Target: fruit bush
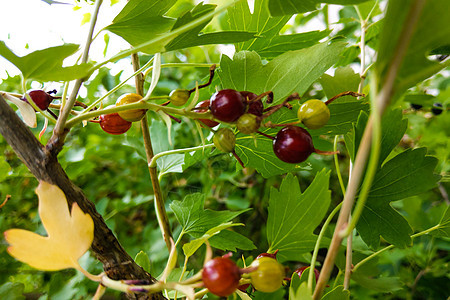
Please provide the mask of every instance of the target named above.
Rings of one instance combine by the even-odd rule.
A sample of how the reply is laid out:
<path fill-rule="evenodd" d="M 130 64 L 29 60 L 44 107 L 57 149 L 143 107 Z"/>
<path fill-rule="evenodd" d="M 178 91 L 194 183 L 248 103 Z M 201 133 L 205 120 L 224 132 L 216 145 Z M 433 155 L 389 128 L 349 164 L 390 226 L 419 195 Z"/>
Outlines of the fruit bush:
<path fill-rule="evenodd" d="M 1 40 L 0 55 L 19 69 L 21 75 L 2 78 L 0 100 L 0 230 L 5 233 L 1 248 L 0 295 L 2 299 L 106 299 L 126 297 L 132 299 L 295 299 L 445 299 L 450 295 L 449 256 L 450 218 L 448 192 L 448 110 L 449 96 L 450 2 L 446 0 L 377 1 L 373 0 L 292 0 L 218 1 L 218 5 L 186 0 L 146 0 L 112 1 L 109 6 L 100 0 L 73 2 L 87 9 L 90 27 L 85 45 L 64 44 L 17 56 L 20 50 Z M 102 11 L 119 6 L 123 7 L 105 28 L 98 29 L 97 18 Z M 111 55 L 109 40 L 113 34 L 128 42 L 128 48 Z M 90 51 L 105 48 L 103 61 L 92 61 Z M 234 45 L 234 55 L 220 54 L 224 44 Z M 129 70 L 115 74 L 111 69 L 124 61 Z"/>

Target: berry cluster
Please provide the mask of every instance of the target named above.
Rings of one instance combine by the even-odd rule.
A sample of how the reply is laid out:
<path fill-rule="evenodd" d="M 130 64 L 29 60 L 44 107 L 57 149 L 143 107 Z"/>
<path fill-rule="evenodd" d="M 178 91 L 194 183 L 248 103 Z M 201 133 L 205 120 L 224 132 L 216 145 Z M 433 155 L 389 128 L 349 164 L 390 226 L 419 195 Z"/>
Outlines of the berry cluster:
<path fill-rule="evenodd" d="M 249 91 L 239 91 L 232 89 L 223 89 L 213 94 L 209 99 L 197 103 L 193 110 L 199 113 L 210 113 L 214 119 L 199 118 L 198 121 L 208 128 L 212 128 L 220 124 L 218 121 L 227 123 L 236 127 L 238 131 L 244 134 L 260 134 L 273 140 L 273 150 L 276 156 L 284 162 L 297 164 L 303 162 L 313 153 L 325 155 L 333 154 L 333 152 L 326 152 L 315 149 L 311 136 L 306 129 L 295 125 L 302 123 L 307 129 L 318 129 L 324 126 L 330 119 L 330 111 L 327 105 L 339 97 L 350 95 L 357 97 L 363 95 L 352 92 L 343 92 L 325 102 L 316 99 L 308 100 L 301 105 L 297 113 L 298 121 L 293 123 L 285 124 L 273 124 L 269 122 L 262 124 L 263 120 L 278 110 L 284 107 L 293 108 L 288 102 L 300 98 L 295 92 L 280 104 L 264 108 L 262 98 L 267 97 L 266 103 L 271 103 L 273 99 L 273 93 L 269 91 L 258 95 Z M 101 116 L 99 120 L 101 128 L 105 131 L 112 134 L 120 134 L 125 132 L 131 127 L 131 123 L 142 119 L 146 112 L 144 109 L 134 109 L 112 114 Z M 235 152 L 236 137 L 234 132 L 230 128 L 224 127 L 214 131 L 213 143 L 220 151 L 233 154 L 240 164 L 244 167 L 242 162 Z M 169 100 L 161 106 L 171 104 L 181 106 L 187 103 L 191 94 L 196 90 L 176 89 L 170 93 Z M 143 98 L 136 94 L 125 94 L 117 100 L 116 106 L 133 103 L 139 101 Z M 273 127 L 283 127 L 274 138 L 259 131 L 260 126 Z M 209 81 L 197 88 L 202 88 L 211 84 L 214 74 L 215 66 L 211 66 Z"/>
<path fill-rule="evenodd" d="M 251 285 L 254 290 L 266 293 L 271 293 L 276 291 L 283 286 L 283 283 L 291 279 L 285 277 L 285 267 L 278 262 L 276 258 L 277 251 L 273 253 L 260 253 L 248 268 L 240 269 L 229 257 L 231 254 L 209 260 L 204 266 L 202 272 L 202 280 L 205 287 L 212 293 L 218 296 L 226 297 L 234 293 L 238 289 L 245 292 Z M 294 271 L 300 278 L 304 271 L 309 267 L 300 267 Z M 317 281 L 320 272 L 314 268 L 315 280 Z"/>
<path fill-rule="evenodd" d="M 443 110 L 443 106 L 441 103 L 437 102 L 434 102 L 431 109 L 431 113 L 436 116 L 442 114 Z M 423 107 L 423 105 L 419 104 L 410 103 L 410 107 L 414 110 L 421 110 Z"/>

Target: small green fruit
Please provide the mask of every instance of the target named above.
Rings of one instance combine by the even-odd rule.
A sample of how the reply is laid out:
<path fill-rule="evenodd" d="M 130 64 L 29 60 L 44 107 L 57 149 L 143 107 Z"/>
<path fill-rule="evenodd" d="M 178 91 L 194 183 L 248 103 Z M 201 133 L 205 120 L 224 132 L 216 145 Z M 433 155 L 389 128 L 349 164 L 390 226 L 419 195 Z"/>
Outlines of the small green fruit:
<path fill-rule="evenodd" d="M 249 113 L 245 113 L 247 114 L 242 115 L 237 121 L 236 125 L 238 130 L 242 133 L 246 134 L 250 134 L 255 132 L 259 129 L 261 122 L 256 115 Z"/>
<path fill-rule="evenodd" d="M 234 151 L 236 138 L 235 135 L 231 129 L 227 128 L 221 128 L 214 134 L 213 138 L 213 142 L 216 147 L 217 148 L 221 151 L 227 153 L 233 152 Z"/>
<path fill-rule="evenodd" d="M 276 259 L 269 257 L 265 256 L 255 260 L 252 262 L 251 267 L 257 267 L 257 269 L 250 273 L 251 282 L 254 288 L 259 291 L 267 293 L 271 293 L 276 291 L 282 286 L 283 280 L 285 276 L 285 272 L 283 267 Z"/>
<path fill-rule="evenodd" d="M 181 106 L 185 104 L 188 100 L 190 96 L 190 94 L 189 90 L 183 89 L 177 89 L 175 90 L 174 90 L 169 94 L 170 100 L 171 103 L 176 106 Z"/>
<path fill-rule="evenodd" d="M 312 129 L 317 129 L 323 127 L 327 123 L 330 118 L 330 113 L 329 109 L 325 103 L 316 99 L 312 99 L 314 100 L 309 100 L 302 104 L 298 112 L 298 118 L 307 128 Z"/>

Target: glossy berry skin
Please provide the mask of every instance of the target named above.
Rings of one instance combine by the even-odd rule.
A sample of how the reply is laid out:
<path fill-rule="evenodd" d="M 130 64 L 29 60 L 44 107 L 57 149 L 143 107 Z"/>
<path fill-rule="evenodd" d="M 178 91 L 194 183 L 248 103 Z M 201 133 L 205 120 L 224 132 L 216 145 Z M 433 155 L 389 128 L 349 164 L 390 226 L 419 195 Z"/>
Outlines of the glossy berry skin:
<path fill-rule="evenodd" d="M 262 253 L 257 256 L 256 259 L 258 259 L 262 257 L 269 257 L 275 259 L 276 259 L 276 256 L 278 252 L 278 250 L 277 250 L 273 253 Z"/>
<path fill-rule="evenodd" d="M 257 95 L 251 92 L 245 91 L 241 91 L 240 93 L 244 98 L 248 104 L 248 108 L 247 113 L 253 114 L 257 116 L 262 116 L 263 114 L 263 109 L 264 109 L 262 101 L 260 100 L 250 102 L 250 100 L 251 100 L 257 97 Z"/>
<path fill-rule="evenodd" d="M 221 151 L 227 153 L 233 152 L 234 151 L 236 138 L 235 135 L 231 129 L 227 128 L 221 128 L 214 134 L 213 138 L 213 142 L 216 148 L 217 148 Z"/>
<path fill-rule="evenodd" d="M 310 267 L 308 266 L 304 266 L 299 268 L 294 271 L 295 272 L 297 273 L 299 277 L 301 277 L 303 272 Z M 316 283 L 320 274 L 320 272 L 316 269 L 314 269 L 314 272 Z"/>
<path fill-rule="evenodd" d="M 234 262 L 228 258 L 217 257 L 205 263 L 202 273 L 202 279 L 205 286 L 212 293 L 218 296 L 225 297 L 230 295 L 238 288 L 241 275 L 240 274 L 240 270 Z"/>
<path fill-rule="evenodd" d="M 140 121 L 144 116 L 147 110 L 143 109 L 133 109 L 131 110 L 124 111 L 118 113 L 121 118 L 127 121 L 132 122 Z M 139 101 L 143 98 L 140 95 L 132 93 L 128 93 L 123 95 L 117 100 L 115 105 L 117 106 L 134 103 Z"/>
<path fill-rule="evenodd" d="M 315 150 L 313 144 L 311 135 L 304 129 L 300 127 L 296 126 L 289 125 L 280 130 L 277 134 L 273 141 L 273 149 L 276 156 L 281 160 L 288 163 L 300 163 L 306 160 Z"/>
<path fill-rule="evenodd" d="M 132 124 L 132 123 L 121 118 L 118 114 L 119 113 L 114 113 L 110 114 L 102 115 L 99 118 L 101 128 L 106 132 L 110 134 L 117 135 L 122 134 L 129 130 Z"/>
<path fill-rule="evenodd" d="M 277 290 L 282 286 L 283 280 L 285 276 L 285 272 L 283 266 L 275 259 L 268 257 L 262 257 L 257 259 L 252 262 L 251 267 L 257 267 L 257 269 L 250 273 L 251 282 L 254 288 L 259 291 L 267 293 L 275 292 Z"/>
<path fill-rule="evenodd" d="M 312 129 L 317 129 L 323 127 L 327 123 L 330 118 L 330 113 L 329 109 L 325 103 L 316 99 L 312 99 L 314 100 L 309 100 L 302 104 L 298 112 L 298 118 L 307 128 Z"/>
<path fill-rule="evenodd" d="M 196 108 L 195 111 L 200 113 L 204 112 L 207 112 L 209 109 L 210 104 L 210 100 L 205 100 L 200 102 L 194 107 Z M 211 128 L 216 126 L 220 124 L 219 123 L 215 121 L 208 119 L 200 119 L 198 120 L 207 126 Z M 205 108 L 203 109 L 197 109 L 199 108 Z"/>
<path fill-rule="evenodd" d="M 435 103 L 434 103 L 432 108 L 431 111 L 434 115 L 440 115 L 442 113 L 443 109 L 442 107 L 443 107 L 441 103 L 437 102 Z"/>
<path fill-rule="evenodd" d="M 183 89 L 175 89 L 177 90 L 173 90 L 169 95 L 170 99 L 169 97 L 171 103 L 176 106 L 181 106 L 185 104 L 188 100 L 190 96 L 190 94 L 189 90 Z"/>
<path fill-rule="evenodd" d="M 247 104 L 243 96 L 238 92 L 234 90 L 230 89 L 225 89 L 220 91 L 213 94 L 210 100 L 210 107 L 212 115 L 217 119 L 224 122 L 232 123 L 237 121 L 239 117 L 243 115 L 245 112 Z"/>
<path fill-rule="evenodd" d="M 238 130 L 242 133 L 246 134 L 250 134 L 255 132 L 259 129 L 261 122 L 261 121 L 256 115 L 249 113 L 247 113 L 243 115 L 237 120 L 236 126 Z"/>
<path fill-rule="evenodd" d="M 42 110 L 46 110 L 49 106 L 52 101 L 53 101 L 53 97 L 49 94 L 46 92 L 42 90 L 32 90 L 27 92 L 35 104 Z M 22 100 L 26 101 L 28 104 L 28 101 L 25 96 Z"/>

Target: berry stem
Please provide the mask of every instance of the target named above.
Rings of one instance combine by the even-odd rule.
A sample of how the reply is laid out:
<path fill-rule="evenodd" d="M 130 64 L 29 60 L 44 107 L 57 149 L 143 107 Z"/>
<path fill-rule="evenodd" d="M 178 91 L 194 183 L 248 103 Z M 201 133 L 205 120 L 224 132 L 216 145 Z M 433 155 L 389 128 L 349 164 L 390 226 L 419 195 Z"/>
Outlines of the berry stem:
<path fill-rule="evenodd" d="M 345 96 L 362 97 L 366 97 L 364 96 L 366 95 L 355 92 L 349 91 L 344 92 L 340 93 L 326 101 L 325 104 L 328 105 L 334 101 L 335 100 L 341 97 Z"/>
<path fill-rule="evenodd" d="M 296 99 L 300 100 L 300 97 L 298 93 L 293 93 L 284 100 L 281 104 L 275 105 L 264 110 L 267 111 L 262 117 L 262 119 L 266 118 L 280 109 L 285 106 L 287 106 L 289 109 L 292 108 L 289 104 L 288 106 L 288 102 L 293 100 Z"/>
<path fill-rule="evenodd" d="M 330 155 L 339 154 L 339 151 L 324 151 L 316 149 L 314 149 L 314 152 L 321 155 Z"/>
<path fill-rule="evenodd" d="M 274 140 L 274 137 L 271 136 L 260 131 L 257 131 L 257 133 L 272 140 Z"/>
<path fill-rule="evenodd" d="M 246 168 L 245 167 L 243 163 L 239 156 L 237 155 L 235 151 L 233 151 L 231 152 L 236 159 L 242 167 L 242 168 Z"/>
<path fill-rule="evenodd" d="M 210 72 L 209 76 L 209 79 L 207 83 L 203 84 L 198 86 L 198 90 L 199 89 L 209 86 L 211 84 L 214 77 L 215 72 L 214 72 L 216 68 L 216 64 L 214 64 L 210 67 L 209 72 Z M 189 90 L 189 95 L 194 92 L 196 88 L 195 87 Z"/>

